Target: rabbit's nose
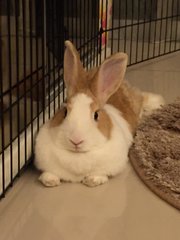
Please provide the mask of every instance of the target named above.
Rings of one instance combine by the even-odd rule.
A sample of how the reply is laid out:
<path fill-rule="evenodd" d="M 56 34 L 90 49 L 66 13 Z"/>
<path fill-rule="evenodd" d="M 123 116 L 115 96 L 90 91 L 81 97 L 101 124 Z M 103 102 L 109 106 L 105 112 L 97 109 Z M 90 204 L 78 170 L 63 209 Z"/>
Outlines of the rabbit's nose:
<path fill-rule="evenodd" d="M 77 146 L 84 142 L 83 140 L 75 140 L 69 139 L 72 144 L 76 146 Z"/>

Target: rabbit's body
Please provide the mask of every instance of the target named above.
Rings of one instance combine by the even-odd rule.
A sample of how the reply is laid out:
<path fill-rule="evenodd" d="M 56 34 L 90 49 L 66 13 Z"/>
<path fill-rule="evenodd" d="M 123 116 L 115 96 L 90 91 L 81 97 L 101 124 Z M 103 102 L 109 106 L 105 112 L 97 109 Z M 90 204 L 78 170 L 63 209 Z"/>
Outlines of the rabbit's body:
<path fill-rule="evenodd" d="M 121 172 L 125 167 L 128 160 L 128 152 L 133 140 L 133 135 L 139 120 L 145 110 L 159 107 L 162 99 L 160 96 L 143 93 L 127 84 L 123 79 L 127 62 L 127 58 L 125 54 L 117 54 L 111 59 L 105 61 L 99 69 L 86 73 L 82 67 L 76 51 L 71 43 L 67 42 L 67 49 L 65 55 L 65 81 L 68 92 L 67 106 L 62 108 L 54 117 L 41 128 L 36 140 L 35 153 L 35 166 L 42 171 L 40 179 L 45 186 L 54 186 L 59 185 L 61 180 L 75 182 L 82 182 L 89 186 L 95 186 L 108 181 L 108 177 L 114 176 Z M 66 68 L 69 63 L 72 73 L 68 72 Z M 155 100 L 148 102 L 148 97 Z"/>
<path fill-rule="evenodd" d="M 103 135 L 101 140 L 102 144 L 95 145 L 91 144 L 91 150 L 85 149 L 84 152 L 75 152 L 64 148 L 63 144 L 58 144 L 58 131 L 60 130 L 58 126 L 54 127 L 50 127 L 50 122 L 43 126 L 37 138 L 36 143 L 36 166 L 45 172 L 50 172 L 56 175 L 61 179 L 66 181 L 79 182 L 83 180 L 87 176 L 113 176 L 120 172 L 125 167 L 127 160 L 127 156 L 128 150 L 132 142 L 132 135 L 129 128 L 128 124 L 115 108 L 108 104 L 103 107 L 109 116 L 113 124 L 113 128 L 111 132 L 111 140 L 107 140 Z M 82 95 L 82 100 L 87 97 Z M 61 125 L 62 129 L 64 127 Z M 93 140 L 96 142 L 96 139 Z"/>

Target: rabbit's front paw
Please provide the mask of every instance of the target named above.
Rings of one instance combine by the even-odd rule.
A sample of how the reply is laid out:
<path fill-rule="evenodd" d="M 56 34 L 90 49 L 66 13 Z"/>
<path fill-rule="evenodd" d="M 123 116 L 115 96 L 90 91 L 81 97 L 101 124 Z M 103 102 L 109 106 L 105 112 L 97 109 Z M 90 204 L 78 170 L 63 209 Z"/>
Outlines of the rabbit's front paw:
<path fill-rule="evenodd" d="M 108 177 L 106 176 L 88 176 L 84 178 L 82 182 L 84 184 L 90 187 L 93 187 L 103 184 L 108 181 Z"/>
<path fill-rule="evenodd" d="M 44 185 L 47 187 L 54 187 L 60 185 L 60 179 L 55 175 L 51 173 L 47 172 L 43 172 L 40 176 L 39 178 L 39 182 L 40 180 L 43 184 Z"/>

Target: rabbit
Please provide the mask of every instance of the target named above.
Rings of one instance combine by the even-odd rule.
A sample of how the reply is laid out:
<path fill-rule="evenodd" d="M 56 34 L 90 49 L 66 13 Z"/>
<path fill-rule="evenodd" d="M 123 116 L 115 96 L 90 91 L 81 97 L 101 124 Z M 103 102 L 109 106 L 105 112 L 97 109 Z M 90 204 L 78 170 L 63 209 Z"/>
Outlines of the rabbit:
<path fill-rule="evenodd" d="M 80 182 L 90 187 L 94 187 L 107 182 L 109 178 L 121 173 L 126 166 L 128 161 L 128 152 L 133 140 L 133 136 L 139 121 L 142 116 L 145 109 L 151 109 L 159 107 L 163 101 L 161 96 L 149 93 L 145 93 L 129 85 L 124 79 L 128 58 L 126 53 L 117 53 L 106 59 L 100 67 L 92 69 L 88 71 L 84 69 L 77 51 L 73 44 L 69 41 L 65 41 L 64 68 L 64 77 L 67 93 L 67 100 L 53 118 L 44 124 L 37 135 L 35 146 L 35 166 L 42 172 L 39 179 L 45 186 L 50 187 L 58 186 L 62 181 L 73 182 Z"/>

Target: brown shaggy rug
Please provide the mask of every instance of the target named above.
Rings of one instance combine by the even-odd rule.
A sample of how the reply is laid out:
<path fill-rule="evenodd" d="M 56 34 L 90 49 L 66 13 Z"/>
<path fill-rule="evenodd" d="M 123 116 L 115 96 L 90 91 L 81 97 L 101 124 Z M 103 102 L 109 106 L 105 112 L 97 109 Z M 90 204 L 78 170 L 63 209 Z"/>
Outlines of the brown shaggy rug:
<path fill-rule="evenodd" d="M 157 110 L 152 114 L 144 119 L 140 124 L 138 128 L 135 136 L 134 143 L 131 148 L 129 154 L 130 160 L 135 170 L 144 183 L 154 192 L 160 197 L 175 207 L 180 210 L 180 98 L 173 103 L 169 104 L 162 107 L 162 109 Z"/>

